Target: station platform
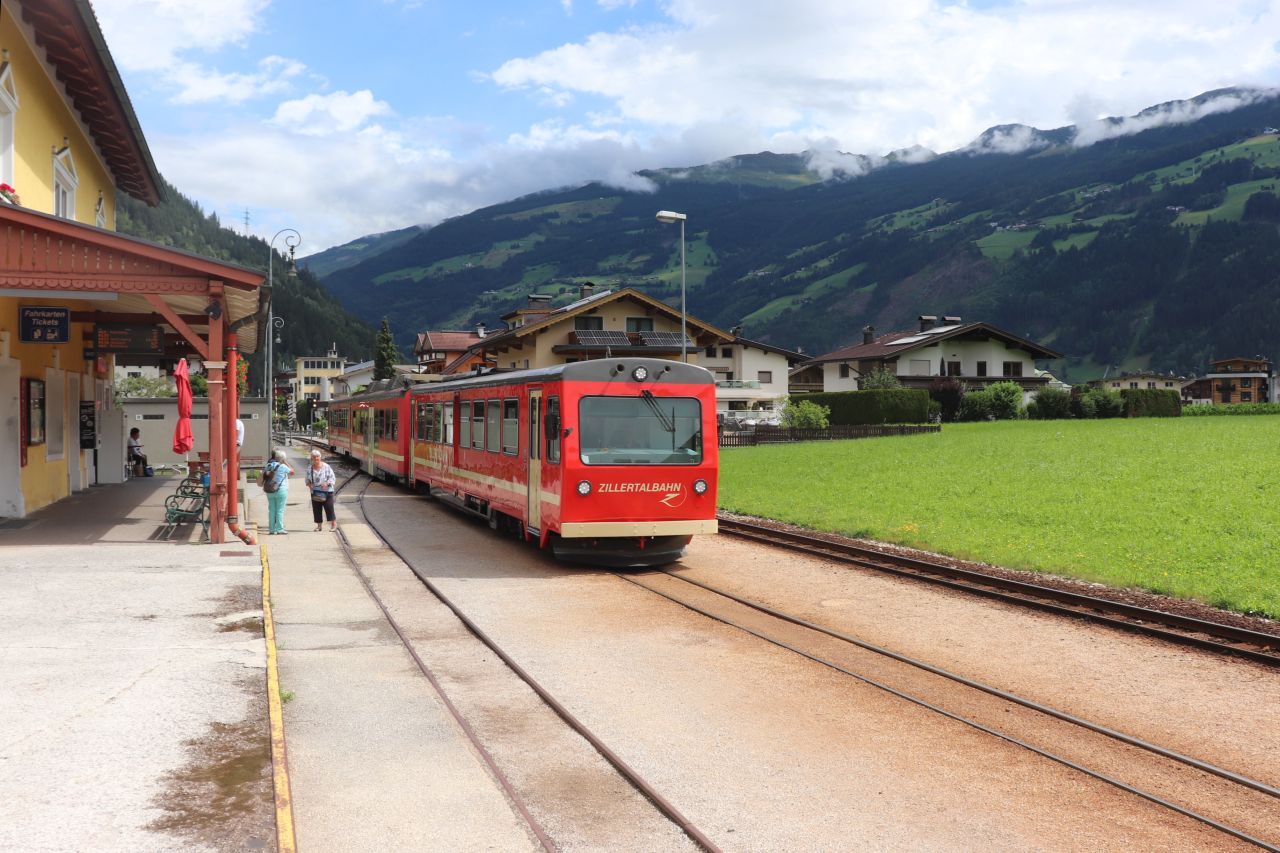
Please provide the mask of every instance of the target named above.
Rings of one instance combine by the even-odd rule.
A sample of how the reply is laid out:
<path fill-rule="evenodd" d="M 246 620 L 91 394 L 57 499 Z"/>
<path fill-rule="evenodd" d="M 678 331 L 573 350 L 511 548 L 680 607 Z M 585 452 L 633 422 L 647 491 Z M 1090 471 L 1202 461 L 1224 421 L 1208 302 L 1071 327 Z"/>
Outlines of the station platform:
<path fill-rule="evenodd" d="M 242 519 L 258 536 L 258 545 L 203 543 L 200 525 L 181 525 L 170 542 L 158 538 L 164 526 L 164 500 L 177 488 L 177 478 L 153 477 L 93 488 L 18 521 L 0 522 L 0 599 L 8 616 L 0 625 L 0 849 L 31 851 L 132 851 L 252 849 L 361 850 L 416 849 L 532 849 L 531 839 L 360 582 L 337 534 L 314 530 L 307 490 L 301 481 L 305 450 L 294 449 L 296 470 L 286 507 L 287 536 L 267 536 L 266 497 L 257 484 L 243 482 Z M 288 763 L 273 765 L 262 591 L 270 578 Z M 407 572 L 358 519 L 354 505 L 339 500 L 338 523 L 357 558 L 394 573 Z M 281 823 L 295 830 L 276 846 Z M 289 795 L 277 802 L 282 780 Z"/>

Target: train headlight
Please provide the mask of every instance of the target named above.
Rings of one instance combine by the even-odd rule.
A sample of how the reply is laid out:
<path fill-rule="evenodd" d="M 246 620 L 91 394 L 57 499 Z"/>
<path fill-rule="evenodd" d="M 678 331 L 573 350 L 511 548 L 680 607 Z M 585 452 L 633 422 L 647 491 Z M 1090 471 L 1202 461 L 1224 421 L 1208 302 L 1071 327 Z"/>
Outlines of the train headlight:
<path fill-rule="evenodd" d="M 576 487 L 576 490 L 578 494 L 584 497 L 589 495 L 592 491 L 592 484 L 587 480 L 580 480 Z"/>
<path fill-rule="evenodd" d="M 697 479 L 693 484 L 693 489 L 696 494 L 701 495 L 706 493 L 709 487 L 708 483 L 703 479 Z"/>
<path fill-rule="evenodd" d="M 635 381 L 642 382 L 648 378 L 648 371 L 646 367 L 642 366 L 637 366 L 632 372 L 632 376 Z"/>

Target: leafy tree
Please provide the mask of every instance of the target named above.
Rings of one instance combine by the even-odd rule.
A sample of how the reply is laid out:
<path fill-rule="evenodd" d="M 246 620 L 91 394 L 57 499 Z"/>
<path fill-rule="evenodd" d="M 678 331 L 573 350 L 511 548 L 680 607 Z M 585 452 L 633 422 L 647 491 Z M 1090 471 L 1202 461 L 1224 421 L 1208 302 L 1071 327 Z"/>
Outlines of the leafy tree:
<path fill-rule="evenodd" d="M 208 397 L 208 381 L 206 376 L 202 374 L 197 373 L 189 375 L 189 379 L 193 396 L 198 397 Z"/>
<path fill-rule="evenodd" d="M 794 429 L 826 429 L 829 425 L 830 408 L 807 400 L 794 401 L 788 400 L 782 412 L 781 417 L 783 426 Z"/>
<path fill-rule="evenodd" d="M 993 384 L 986 389 L 990 399 L 990 412 L 992 417 L 997 420 L 1017 419 L 1022 413 L 1022 391 L 1019 385 L 1013 382 L 998 382 Z"/>
<path fill-rule="evenodd" d="M 176 389 L 168 377 L 153 378 L 141 376 L 127 377 L 118 381 L 115 386 L 115 394 L 117 399 L 128 398 L 155 398 L 174 397 L 177 393 Z"/>
<path fill-rule="evenodd" d="M 1120 417 L 1123 412 L 1123 401 L 1119 393 L 1104 388 L 1090 387 L 1079 396 L 1079 416 L 1083 418 L 1109 418 Z"/>
<path fill-rule="evenodd" d="M 896 374 L 884 368 L 878 368 L 871 371 L 860 379 L 858 385 L 858 390 L 895 390 L 903 387 Z"/>
<path fill-rule="evenodd" d="M 929 390 L 930 398 L 939 404 L 941 419 L 948 422 L 957 420 L 959 411 L 964 393 L 964 386 L 958 379 L 946 377 L 938 377 L 932 381 Z"/>
<path fill-rule="evenodd" d="M 1033 419 L 1067 419 L 1071 417 L 1071 394 L 1063 389 L 1046 387 L 1038 392 L 1027 408 L 1028 416 Z"/>
<path fill-rule="evenodd" d="M 375 381 L 393 378 L 395 374 L 394 366 L 400 360 L 400 353 L 394 342 L 387 318 L 383 317 L 375 342 L 375 360 L 373 377 Z"/>
<path fill-rule="evenodd" d="M 986 421 L 992 419 L 992 397 L 988 388 L 965 393 L 961 399 L 956 418 L 961 421 Z"/>

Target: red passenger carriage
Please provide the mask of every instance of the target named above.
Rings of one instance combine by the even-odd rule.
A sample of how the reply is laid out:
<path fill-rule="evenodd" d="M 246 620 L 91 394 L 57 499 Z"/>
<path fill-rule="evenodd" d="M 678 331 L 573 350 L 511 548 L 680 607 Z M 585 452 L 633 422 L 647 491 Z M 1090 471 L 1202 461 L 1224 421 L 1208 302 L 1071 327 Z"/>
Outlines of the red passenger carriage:
<path fill-rule="evenodd" d="M 613 565 L 657 565 L 677 559 L 694 533 L 714 533 L 718 463 L 713 376 L 703 368 L 661 359 L 624 358 L 588 361 L 537 369 L 487 374 L 396 391 L 376 391 L 331 404 L 331 444 L 342 451 L 344 441 L 371 474 L 399 478 L 489 520 L 491 526 L 512 531 L 553 548 L 558 558 Z"/>

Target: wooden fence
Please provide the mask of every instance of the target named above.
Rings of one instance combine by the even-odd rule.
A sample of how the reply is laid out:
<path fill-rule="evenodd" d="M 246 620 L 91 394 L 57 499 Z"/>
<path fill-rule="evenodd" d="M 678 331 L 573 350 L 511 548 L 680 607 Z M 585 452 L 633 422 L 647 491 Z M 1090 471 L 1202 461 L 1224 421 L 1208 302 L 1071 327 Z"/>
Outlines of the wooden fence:
<path fill-rule="evenodd" d="M 942 427 L 937 424 L 916 425 L 838 425 L 823 429 L 792 429 L 777 427 L 757 427 L 754 431 L 722 433 L 719 437 L 719 447 L 741 447 L 765 444 L 807 441 L 823 441 L 939 433 Z"/>

